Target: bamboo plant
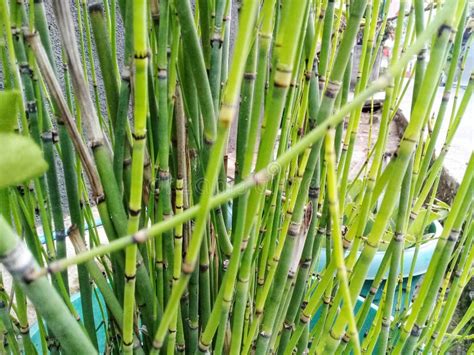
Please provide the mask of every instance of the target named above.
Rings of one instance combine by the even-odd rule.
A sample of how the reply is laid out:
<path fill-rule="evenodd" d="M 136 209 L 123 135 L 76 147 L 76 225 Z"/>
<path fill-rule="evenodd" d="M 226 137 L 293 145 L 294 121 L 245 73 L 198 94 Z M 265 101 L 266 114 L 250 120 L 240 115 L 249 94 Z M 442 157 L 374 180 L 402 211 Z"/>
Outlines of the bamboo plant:
<path fill-rule="evenodd" d="M 450 201 L 439 200 L 443 165 L 469 110 L 474 84 L 474 73 L 465 73 L 465 63 L 472 39 L 472 3 L 466 0 L 423 1 L 419 0 L 156 0 L 32 1 L 0 0 L 0 141 L 4 148 L 0 154 L 0 341 L 1 354 L 41 353 L 214 354 L 442 353 L 471 340 L 473 309 L 469 307 L 456 327 L 453 322 L 456 309 L 472 276 L 474 160 L 472 151 Z M 409 120 L 390 159 L 391 129 L 403 113 Z M 387 35 L 393 37 L 389 67 L 374 77 Z M 414 270 L 427 244 L 434 246 L 423 279 Z M 361 140 L 362 119 L 369 117 L 369 140 Z M 355 152 L 359 146 L 366 147 L 362 163 Z M 461 78 L 467 74 L 471 80 L 462 88 Z M 438 89 L 444 75 L 444 89 Z"/>

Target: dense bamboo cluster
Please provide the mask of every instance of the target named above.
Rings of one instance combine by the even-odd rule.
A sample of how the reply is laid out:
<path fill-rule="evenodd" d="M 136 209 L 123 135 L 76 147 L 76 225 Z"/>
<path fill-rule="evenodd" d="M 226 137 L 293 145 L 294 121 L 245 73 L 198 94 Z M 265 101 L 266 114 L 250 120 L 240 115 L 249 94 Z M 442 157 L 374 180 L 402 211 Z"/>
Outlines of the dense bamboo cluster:
<path fill-rule="evenodd" d="M 470 1 L 461 0 L 427 1 L 419 0 L 74 0 L 0 0 L 0 143 L 4 149 L 0 155 L 0 261 L 13 279 L 11 289 L 3 287 L 5 275 L 0 274 L 0 353 L 146 354 L 203 353 L 258 354 L 443 353 L 459 343 L 472 341 L 472 304 L 455 327 L 451 323 L 463 290 L 473 276 L 474 248 L 474 158 L 472 154 L 450 206 L 436 198 L 444 161 L 473 95 L 474 75 L 461 91 L 461 79 L 473 35 Z M 394 155 L 385 163 L 390 128 L 405 96 L 411 94 L 409 120 Z M 378 135 L 370 137 L 365 160 L 355 177 L 351 174 L 362 118 L 369 105 L 371 127 L 378 124 Z M 394 39 L 388 68 L 373 80 L 371 76 L 387 35 Z M 434 245 L 423 280 L 415 269 L 423 248 L 428 242 Z M 377 124 L 374 120 L 374 95 L 384 97 Z M 81 310 L 74 308 L 71 292 L 78 282 Z M 36 335 L 29 331 L 32 312 L 39 328 Z M 435 98 L 443 76 L 445 85 L 440 104 Z M 67 276 L 69 268 L 77 268 L 78 281 Z M 399 7 L 396 17 L 388 16 L 392 2 Z M 377 254 L 382 257 L 371 276 Z M 442 142 L 442 149 L 436 154 L 436 142 Z M 96 330 L 101 323 L 105 337 Z M 70 243 L 76 254 L 67 253 Z"/>

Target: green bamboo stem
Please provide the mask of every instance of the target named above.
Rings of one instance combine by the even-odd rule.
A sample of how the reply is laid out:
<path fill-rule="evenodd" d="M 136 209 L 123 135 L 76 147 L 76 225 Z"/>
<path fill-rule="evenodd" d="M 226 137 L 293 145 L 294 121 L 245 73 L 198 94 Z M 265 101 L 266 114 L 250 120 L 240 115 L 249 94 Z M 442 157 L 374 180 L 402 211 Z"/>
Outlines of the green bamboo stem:
<path fill-rule="evenodd" d="M 419 52 L 415 66 L 415 77 L 413 91 L 412 110 L 413 110 L 420 92 L 423 79 L 425 74 L 427 58 L 427 49 L 425 48 Z M 417 37 L 425 30 L 424 2 L 420 0 L 415 0 L 413 4 L 414 8 L 415 18 L 415 31 Z"/>
<path fill-rule="evenodd" d="M 123 315 L 123 311 L 121 306 L 117 299 L 111 290 L 98 266 L 93 260 L 89 260 L 85 265 L 90 273 L 92 278 L 101 292 L 107 305 L 116 321 L 120 329 L 121 327 L 121 322 Z M 87 248 L 79 233 L 78 227 L 73 225 L 68 231 L 68 235 L 75 249 L 76 253 L 86 252 Z"/>
<path fill-rule="evenodd" d="M 230 47 L 231 25 L 232 11 L 231 0 L 226 0 L 226 6 L 224 11 L 223 24 L 223 37 L 224 37 L 222 53 L 221 77 L 221 81 L 224 83 L 227 82 L 229 74 L 229 63 Z"/>
<path fill-rule="evenodd" d="M 442 168 L 443 163 L 452 141 L 459 125 L 460 120 L 463 115 L 472 96 L 474 85 L 474 76 L 472 73 L 469 82 L 457 112 L 453 119 L 453 124 L 451 124 L 446 135 L 446 139 L 439 155 L 433 163 L 429 171 L 424 184 L 414 204 L 413 210 L 417 213 L 419 211 Z"/>
<path fill-rule="evenodd" d="M 184 202 L 184 189 L 186 185 L 186 153 L 185 149 L 186 141 L 185 121 L 183 105 L 178 85 L 177 93 L 176 110 L 175 114 L 176 118 L 177 152 L 177 158 L 178 162 L 177 171 L 177 177 L 175 189 L 175 214 L 180 214 L 183 212 Z M 174 236 L 174 249 L 173 272 L 173 284 L 174 286 L 179 279 L 181 271 L 181 266 L 183 251 L 183 225 L 179 225 L 175 227 Z M 176 338 L 179 338 L 179 334 L 176 334 L 178 330 L 176 329 L 178 321 L 178 314 L 176 314 L 175 318 L 171 323 L 169 329 L 169 335 L 167 352 L 170 354 L 175 352 Z"/>
<path fill-rule="evenodd" d="M 383 355 L 387 349 L 391 324 L 391 319 L 395 293 L 396 279 L 399 275 L 399 266 L 404 244 L 404 237 L 407 227 L 408 203 L 408 196 L 411 182 L 410 178 L 412 169 L 412 163 L 410 163 L 402 183 L 402 187 L 400 195 L 400 199 L 399 208 L 397 216 L 397 225 L 393 240 L 394 245 L 390 262 L 390 270 L 386 285 L 387 285 L 384 302 L 382 324 L 382 330 L 379 336 L 378 343 L 379 348 L 378 353 Z"/>
<path fill-rule="evenodd" d="M 317 202 L 319 191 L 317 173 L 318 175 L 318 170 L 316 170 L 313 176 L 308 194 L 308 196 L 311 202 L 312 214 L 311 224 L 310 224 L 300 262 L 300 266 L 297 277 L 295 287 L 283 327 L 283 331 L 279 346 L 281 354 L 283 352 L 289 339 L 290 333 L 297 315 L 297 311 L 301 303 L 306 281 L 312 260 L 313 248 L 313 244 L 315 237 L 316 227 L 319 220 L 316 216 Z M 310 115 L 309 119 L 310 121 L 309 126 L 314 128 L 317 109 L 317 95 L 318 88 L 316 76 L 311 75 L 310 79 L 310 97 L 312 98 L 309 102 L 309 108 L 308 108 Z M 318 169 L 319 164 L 316 164 L 316 169 Z"/>
<path fill-rule="evenodd" d="M 199 41 L 196 28 L 193 19 L 189 2 L 185 0 L 178 0 L 175 4 L 181 29 L 181 34 L 183 39 L 184 49 L 190 52 L 186 54 L 194 59 L 194 64 L 190 66 L 196 87 L 199 92 L 198 99 L 202 113 L 204 124 L 204 143 L 210 145 L 214 142 L 216 135 L 216 118 L 209 81 L 207 78 L 205 62 L 199 45 Z"/>
<path fill-rule="evenodd" d="M 395 249 L 395 243 L 393 240 L 390 244 L 386 251 L 379 268 L 370 286 L 369 292 L 366 296 L 363 304 L 360 310 L 358 311 L 356 316 L 358 329 L 361 329 L 365 322 L 375 297 L 383 281 L 389 267 L 394 247 Z M 346 344 L 349 338 L 346 333 L 342 340 Z M 382 298 L 383 300 L 386 293 L 385 287 L 382 291 Z M 351 348 L 348 345 L 347 349 Z"/>
<path fill-rule="evenodd" d="M 168 69 L 167 51 L 168 43 L 167 39 L 169 31 L 169 15 L 170 7 L 167 1 L 161 1 L 159 5 L 160 13 L 160 18 L 158 32 L 157 65 L 158 97 L 159 118 L 157 127 L 158 131 L 158 176 L 158 186 L 160 190 L 160 194 L 161 214 L 163 219 L 169 219 L 172 213 L 171 196 L 171 178 L 169 164 L 169 121 L 168 82 Z M 167 297 L 169 294 L 173 276 L 173 234 L 169 232 L 163 234 L 162 238 L 163 246 L 163 259 L 165 271 L 163 280 L 165 294 L 165 302 L 167 302 Z"/>
<path fill-rule="evenodd" d="M 418 349 L 422 350 L 426 353 L 426 349 L 431 347 L 433 340 L 437 337 L 434 333 L 435 327 L 441 323 L 439 319 L 443 307 L 443 302 L 446 301 L 446 305 L 448 304 L 447 295 L 448 287 L 451 279 L 455 280 L 453 273 L 453 264 L 456 265 L 459 259 L 460 253 L 462 251 L 466 236 L 470 226 L 470 220 L 467 218 L 464 224 L 466 228 L 463 228 L 462 236 L 458 242 L 461 247 L 453 250 L 450 263 L 444 275 L 439 292 L 439 294 L 432 311 L 428 319 L 429 325 L 423 330 L 418 343 Z M 473 216 L 468 210 L 467 214 Z"/>
<path fill-rule="evenodd" d="M 61 258 L 66 256 L 65 241 L 64 243 L 65 230 L 62 213 L 55 166 L 54 161 L 54 156 L 52 144 L 57 142 L 57 137 L 52 129 L 49 115 L 44 105 L 45 100 L 44 95 L 38 84 L 36 84 L 37 101 L 39 102 L 43 112 L 44 132 L 42 136 L 46 152 L 49 157 L 51 167 L 48 171 L 48 183 L 53 186 L 48 189 L 50 194 L 51 207 L 53 210 L 53 218 L 57 235 L 57 255 Z M 64 129 L 62 125 L 59 125 L 59 136 L 64 172 L 65 170 L 67 176 L 71 176 L 71 181 L 66 181 L 66 191 L 73 223 L 79 223 L 80 218 L 80 211 L 77 210 L 79 204 L 77 198 L 77 191 L 75 191 L 76 181 L 74 172 L 69 163 L 72 158 L 72 147 L 68 137 L 64 135 Z M 29 12 L 34 14 L 34 26 L 38 29 L 51 63 L 52 58 L 53 58 L 48 34 L 46 18 L 44 11 L 44 6 L 42 2 L 34 2 L 34 11 Z M 84 294 L 83 308 L 85 312 L 88 324 L 91 324 L 88 310 L 91 305 L 88 294 L 90 294 L 88 278 L 82 267 L 79 271 L 80 279 L 80 287 Z M 66 286 L 68 285 L 67 273 L 63 273 L 62 276 Z"/>
<path fill-rule="evenodd" d="M 129 208 L 128 233 L 133 233 L 137 231 L 139 227 L 139 220 L 142 202 L 143 174 L 143 169 L 145 154 L 146 124 L 148 88 L 147 83 L 148 49 L 145 34 L 147 30 L 146 1 L 135 1 L 133 9 L 134 60 L 135 70 L 134 81 L 133 85 L 135 97 L 134 104 L 134 124 L 132 156 L 132 167 L 131 186 L 129 204 Z M 133 350 L 133 334 L 135 299 L 135 286 L 137 266 L 137 245 L 135 244 L 126 248 L 125 263 L 125 282 L 124 293 L 123 330 L 122 340 L 123 344 L 123 352 L 127 354 L 131 354 Z"/>
<path fill-rule="evenodd" d="M 119 87 L 118 80 L 119 76 L 117 71 L 118 65 L 114 59 L 114 55 L 111 46 L 112 44 L 107 27 L 106 20 L 104 16 L 102 2 L 94 2 L 88 6 L 90 19 L 96 47 L 97 55 L 103 79 L 109 118 L 114 128 L 116 127 L 117 117 L 117 112 L 119 101 Z M 111 32 L 115 34 L 115 29 Z"/>
<path fill-rule="evenodd" d="M 360 352 L 360 346 L 358 336 L 357 326 L 352 311 L 352 305 L 351 296 L 349 292 L 348 280 L 346 268 L 344 262 L 344 258 L 342 242 L 342 237 L 339 222 L 340 222 L 340 218 L 338 214 L 339 209 L 337 197 L 337 184 L 336 180 L 334 143 L 335 129 L 329 129 L 326 138 L 325 150 L 327 167 L 328 197 L 328 202 L 331 215 L 333 240 L 334 246 L 334 255 L 333 257 L 336 263 L 337 273 L 340 280 L 340 284 L 343 294 L 343 309 L 348 312 L 349 324 L 349 335 L 354 346 L 354 352 L 358 355 Z"/>
<path fill-rule="evenodd" d="M 53 132 L 49 132 L 50 129 L 49 118 L 45 116 L 46 111 L 43 109 L 41 95 L 35 71 L 29 64 L 30 61 L 26 53 L 22 37 L 20 37 L 19 26 L 21 26 L 21 19 L 19 19 L 20 23 L 17 23 L 15 31 L 15 44 L 17 56 L 22 74 L 21 76 L 24 85 L 25 97 L 27 101 L 27 106 L 28 118 L 32 135 L 39 145 L 42 140 L 46 158 L 50 167 L 46 174 L 46 185 L 41 177 L 37 188 L 44 189 L 47 187 L 48 204 L 50 208 L 42 215 L 44 219 L 51 211 L 56 232 L 56 246 L 50 245 L 50 249 L 53 253 L 52 258 L 58 253 L 59 257 L 65 257 L 66 253 L 64 240 L 65 230 L 62 213 L 58 185 L 53 148 Z M 45 233 L 49 235 L 50 225 L 49 216 L 45 222 Z M 24 15 L 24 10 L 23 6 L 17 6 L 16 12 L 20 15 Z M 63 273 L 62 277 L 65 281 L 67 286 L 67 274 Z M 39 206 L 44 207 L 41 201 Z M 41 192 L 42 195 L 46 194 Z"/>
<path fill-rule="evenodd" d="M 205 66 L 208 70 L 210 67 L 210 58 L 211 48 L 210 50 L 211 42 L 210 38 L 211 30 L 210 23 L 209 0 L 198 0 L 199 18 L 200 30 L 201 40 L 203 55 Z"/>
<path fill-rule="evenodd" d="M 15 331 L 12 324 L 11 320 L 7 312 L 6 307 L 5 301 L 1 299 L 0 304 L 0 309 L 1 325 L 0 325 L 2 333 L 2 343 L 0 346 L 1 351 L 5 353 L 12 353 L 16 355 L 22 354 L 20 352 L 19 346 L 15 338 Z M 26 341 L 24 347 L 29 350 L 34 348 L 30 348 Z"/>
<path fill-rule="evenodd" d="M 14 280 L 13 284 L 13 288 L 15 295 L 17 306 L 15 312 L 18 318 L 18 323 L 17 327 L 22 339 L 25 351 L 29 351 L 35 354 L 36 350 L 29 335 L 30 328 L 29 323 L 27 316 L 27 299 L 25 293 L 18 282 Z M 52 334 L 50 329 L 48 329 L 48 333 L 47 340 L 50 344 L 47 349 L 54 353 L 59 353 L 60 344 L 53 334 Z"/>
<path fill-rule="evenodd" d="M 292 214 L 295 210 L 295 206 L 299 201 L 295 198 L 303 181 L 303 171 L 308 162 L 309 150 L 308 148 L 301 157 L 300 166 L 297 166 L 295 159 L 292 161 L 288 173 L 288 185 L 292 185 L 288 193 L 288 198 L 282 210 L 285 216 L 283 220 L 280 232 L 282 236 L 289 236 L 290 241 L 287 243 L 288 238 L 284 237 L 280 238 L 278 247 L 272 247 L 267 258 L 267 273 L 263 285 L 258 284 L 257 293 L 256 313 L 259 318 L 263 314 L 262 327 L 268 327 L 270 323 L 275 322 L 274 316 L 278 311 L 270 311 L 277 307 L 277 299 L 283 296 L 285 281 L 289 272 L 291 257 L 299 258 L 293 255 L 293 251 L 297 244 L 300 226 L 292 223 Z M 266 330 L 261 331 L 259 337 L 260 346 L 268 347 L 269 343 L 269 339 L 260 335 Z M 280 152 L 287 144 L 287 134 L 280 137 Z M 280 177 L 280 193 L 285 188 L 284 172 Z M 279 291 L 270 293 L 270 286 L 275 282 Z M 292 99 L 295 92 L 293 84 L 288 99 Z M 265 306 L 266 300 L 270 294 L 269 306 Z M 269 310 L 268 315 L 262 313 L 265 307 Z M 306 109 L 307 105 L 303 102 L 302 106 Z M 268 334 L 271 340 L 274 334 Z M 258 319 L 254 326 L 258 326 Z M 276 234 L 273 240 L 277 240 Z M 300 113 L 305 111 L 301 108 Z M 300 117 L 303 115 L 298 115 L 295 117 Z M 297 126 L 297 122 L 293 122 Z"/>
<path fill-rule="evenodd" d="M 366 11 L 366 23 L 364 29 L 364 36 L 361 59 L 359 65 L 359 70 L 357 75 L 358 79 L 355 90 L 356 96 L 360 91 L 366 87 L 371 75 L 372 69 L 371 62 L 373 57 L 378 56 L 374 49 L 374 43 L 377 20 L 380 4 L 380 0 L 375 0 L 372 4 L 368 3 Z M 341 212 L 344 208 L 344 197 L 346 193 L 349 172 L 355 144 L 356 138 L 361 116 L 361 108 L 353 111 L 348 124 L 349 125 L 344 139 L 338 171 L 340 175 L 339 200 L 341 201 Z"/>
<path fill-rule="evenodd" d="M 40 313 L 46 321 L 61 344 L 62 347 L 78 354 L 97 354 L 96 350 L 79 325 L 70 314 L 60 297 L 49 283 L 46 277 L 42 277 L 31 282 L 28 282 L 30 276 L 39 269 L 38 265 L 34 260 L 32 255 L 21 241 L 13 233 L 4 218 L 0 216 L 0 226 L 3 236 L 0 254 L 4 265 L 20 284 L 22 289 L 35 305 Z"/>
<path fill-rule="evenodd" d="M 201 196 L 199 212 L 194 230 L 182 268 L 182 274 L 170 296 L 170 300 L 166 308 L 154 339 L 152 353 L 156 353 L 157 349 L 161 349 L 165 336 L 165 332 L 178 305 L 178 301 L 189 281 L 190 276 L 194 269 L 198 256 L 199 248 L 202 242 L 207 221 L 207 216 L 210 210 L 210 204 L 211 196 L 214 191 L 221 165 L 220 164 L 231 123 L 236 113 L 236 106 L 244 69 L 246 58 L 250 49 L 249 41 L 256 18 L 257 2 L 252 2 L 243 4 L 242 17 L 242 24 L 245 24 L 237 34 L 236 45 L 236 49 L 241 55 L 240 59 L 233 62 L 228 81 L 223 93 L 221 108 L 219 114 L 219 121 L 217 140 L 211 149 L 210 155 L 215 160 L 210 160 L 206 169 L 205 182 Z M 205 133 L 205 142 L 210 144 L 209 136 Z M 182 27 L 182 34 L 184 30 Z"/>
<path fill-rule="evenodd" d="M 199 347 L 201 351 L 207 349 L 219 324 L 219 320 L 223 313 L 225 319 L 229 311 L 232 300 L 232 296 L 237 275 L 241 250 L 240 246 L 243 236 L 242 232 L 236 231 L 233 240 L 234 246 L 232 253 L 222 285 L 219 291 L 219 295 L 213 308 L 205 329 L 202 334 L 199 343 Z M 241 26 L 246 29 L 238 32 L 236 46 L 236 50 L 242 53 L 249 53 L 250 49 L 250 37 L 253 32 L 253 23 L 255 22 L 257 13 L 257 3 L 252 1 L 244 4 L 241 13 Z M 233 117 L 236 107 L 228 107 L 224 106 L 228 101 L 235 102 L 239 87 L 235 86 L 231 86 L 224 91 L 223 101 L 223 105 L 221 109 L 220 118 L 225 114 Z M 237 69 L 242 75 L 245 68 L 246 56 L 239 61 L 233 63 L 228 84 L 229 85 L 236 80 L 242 81 L 242 78 L 233 76 Z M 242 216 L 245 210 L 239 211 Z M 245 207 L 245 201 L 240 208 Z M 220 349 L 215 350 L 220 352 Z M 243 224 L 239 227 L 242 228 Z"/>
<path fill-rule="evenodd" d="M 207 325 L 211 314 L 212 305 L 213 301 L 213 296 L 211 293 L 211 274 L 210 269 L 211 267 L 209 245 L 210 243 L 210 234 L 208 229 L 207 229 L 201 245 L 199 259 L 199 321 L 201 325 Z"/>
<path fill-rule="evenodd" d="M 275 324 L 278 326 L 277 331 L 274 331 L 271 338 L 269 346 L 269 350 L 273 353 L 275 353 L 276 343 L 280 340 L 282 329 L 283 320 L 288 310 L 292 298 L 291 296 L 293 292 L 295 284 L 295 272 L 290 270 L 285 286 L 284 295 L 283 293 L 282 301 L 278 310 L 278 315 Z"/>
<path fill-rule="evenodd" d="M 36 353 L 29 334 L 29 327 L 26 309 L 26 299 L 23 292 L 16 281 L 13 281 L 13 287 L 15 294 L 17 305 L 15 312 L 18 318 L 19 324 L 19 331 L 21 335 L 25 351 Z M 1 316 L 3 324 L 7 333 L 7 339 L 11 344 L 13 352 L 19 354 L 18 344 L 17 344 L 15 331 L 12 324 L 9 313 L 9 308 L 6 304 L 10 303 L 8 295 L 6 295 L 3 283 L 3 275 L 0 274 L 0 289 L 1 295 L 0 302 Z M 2 189 L 0 192 L 0 204 L 1 206 L 0 215 L 8 219 L 11 215 L 12 208 L 10 206 L 10 199 L 8 195 L 8 189 Z M 56 343 L 54 337 L 51 337 L 53 344 Z"/>
<path fill-rule="evenodd" d="M 277 63 L 277 71 L 275 75 L 272 90 L 271 89 L 272 99 L 277 103 L 274 107 L 270 103 L 270 110 L 277 109 L 277 117 L 281 117 L 281 111 L 278 113 L 280 102 L 283 103 L 284 96 L 286 93 L 283 86 L 279 83 L 280 78 L 278 70 L 284 65 L 286 67 L 295 65 L 290 63 L 295 60 L 296 52 L 298 48 L 295 44 L 293 47 L 285 48 L 285 43 L 297 41 L 295 40 L 288 40 L 288 42 L 284 42 L 281 52 L 277 52 L 276 55 L 281 55 L 281 58 L 276 57 Z M 266 279 L 263 291 L 257 302 L 256 312 L 259 317 L 252 322 L 252 328 L 249 333 L 252 334 L 258 325 L 262 312 L 263 305 L 276 272 L 276 268 L 284 245 L 284 240 L 282 239 L 277 250 L 275 250 L 272 265 L 271 272 Z M 274 116 L 270 112 L 266 110 L 264 120 L 264 124 L 262 124 L 263 135 L 259 153 L 257 160 L 257 169 L 264 159 L 270 158 L 267 154 L 271 152 L 269 144 L 274 140 L 275 129 L 279 127 L 274 126 L 275 122 L 266 120 L 267 114 Z M 281 31 L 285 31 L 286 26 L 290 24 L 286 22 L 293 16 L 299 16 L 297 25 L 306 27 L 306 21 L 309 11 L 300 3 L 301 7 L 293 9 L 290 6 L 282 11 L 289 11 L 284 23 L 282 24 Z M 274 321 L 274 314 L 269 310 L 268 316 L 263 320 L 267 319 L 265 326 L 268 329 Z M 267 347 L 270 336 L 266 337 L 267 333 L 262 331 L 265 335 L 261 341 L 261 346 Z M 291 248 L 288 248 L 285 257 L 286 261 L 283 270 L 288 266 L 289 258 L 291 254 Z M 254 195 L 252 190 L 249 200 L 249 206 L 253 206 L 252 202 L 253 198 L 260 199 L 258 192 Z M 278 289 L 273 300 L 273 307 L 275 307 L 276 299 L 281 297 L 281 293 L 282 289 Z M 287 224 L 283 226 L 282 235 L 285 236 L 289 226 L 289 218 L 286 218 Z M 288 70 L 286 74 L 289 87 L 293 73 Z M 280 282 L 284 282 L 287 272 L 283 271 L 277 275 L 281 277 Z M 301 169 L 295 186 L 301 183 L 302 173 Z M 284 41 L 282 38 L 289 34 L 283 33 L 278 35 L 277 40 Z M 247 340 L 244 345 L 244 353 L 248 348 L 250 344 Z M 302 166 L 305 166 L 309 151 L 307 151 L 306 156 L 303 160 Z M 288 51 L 293 52 L 292 57 L 286 57 Z M 247 214 L 246 223 L 251 218 L 248 210 Z M 292 36 L 301 35 L 298 33 L 291 33 Z M 298 192 L 298 187 L 294 187 L 294 191 Z M 247 338 L 250 340 L 254 337 L 251 335 Z M 300 11 L 299 15 L 296 11 Z M 299 229 L 296 226 L 295 230 Z M 269 336 L 271 331 L 268 331 Z M 305 15 L 303 17 L 303 10 Z"/>
<path fill-rule="evenodd" d="M 331 51 L 331 38 L 333 27 L 334 16 L 335 6 L 335 0 L 328 0 L 327 5 L 324 10 L 324 19 L 322 32 L 321 47 L 321 51 L 319 55 L 319 65 L 318 70 L 319 74 L 320 90 L 322 91 L 326 84 L 326 79 L 329 75 L 329 62 Z"/>
<path fill-rule="evenodd" d="M 464 221 L 465 215 L 462 214 L 468 208 L 471 201 L 472 178 L 474 174 L 471 167 L 474 166 L 474 158 L 472 154 L 464 177 L 454 201 L 449 215 L 446 221 L 431 262 L 426 275 L 428 281 L 423 282 L 421 288 L 413 306 L 416 311 L 410 314 L 402 329 L 401 335 L 394 350 L 395 353 L 399 353 L 403 349 L 410 351 L 416 346 L 415 342 L 421 332 L 421 325 L 425 322 L 436 295 L 450 256 L 456 240 L 459 233 L 459 229 Z"/>
<path fill-rule="evenodd" d="M 444 353 L 449 350 L 449 349 L 453 344 L 455 336 L 456 337 L 458 337 L 460 332 L 472 318 L 473 317 L 474 309 L 473 303 L 471 303 L 471 304 L 466 311 L 464 315 L 457 325 L 453 330 L 451 333 L 449 338 L 445 339 L 444 343 L 441 345 L 440 352 Z M 467 328 L 468 333 L 471 329 L 471 327 L 467 327 Z M 468 350 L 468 351 L 472 350 L 472 345 Z"/>
<path fill-rule="evenodd" d="M 82 29 L 82 24 L 84 25 L 85 35 L 85 44 L 84 41 L 83 34 L 81 30 L 80 37 L 81 48 L 82 70 L 86 73 L 88 73 L 86 50 L 85 46 L 87 45 L 87 54 L 88 58 L 94 58 L 92 41 L 91 26 L 88 16 L 87 3 L 85 0 L 76 0 L 76 4 L 78 19 L 78 23 Z M 105 130 L 107 129 L 101 110 L 99 92 L 97 77 L 95 66 L 91 66 L 90 70 L 91 78 L 91 83 L 93 87 L 95 109 L 100 126 Z M 112 131 L 112 125 L 110 120 L 109 122 L 108 129 L 110 134 Z M 86 83 L 89 83 L 89 79 L 87 75 L 83 78 Z M 65 51 L 65 55 L 70 62 L 70 59 Z M 81 115 L 80 110 L 77 115 Z M 83 16 L 85 17 L 83 21 Z"/>
<path fill-rule="evenodd" d="M 127 121 L 129 105 L 129 101 L 131 92 L 130 79 L 130 66 L 132 58 L 133 42 L 133 27 L 132 4 L 128 1 L 126 5 L 128 10 L 126 15 L 123 20 L 126 31 L 125 33 L 124 56 L 124 66 L 121 73 L 121 78 L 120 89 L 118 94 L 117 119 L 114 131 L 113 162 L 113 169 L 120 191 L 123 191 L 124 175 L 124 167 L 125 163 L 124 158 L 126 154 L 129 154 L 128 149 L 125 149 L 126 145 L 129 141 L 126 135 L 128 128 Z"/>
<path fill-rule="evenodd" d="M 440 320 L 437 324 L 425 349 L 425 352 L 429 352 L 434 345 L 435 351 L 439 351 L 452 317 L 454 311 L 468 279 L 469 272 L 468 268 L 464 268 L 463 265 L 468 265 L 470 261 L 472 262 L 474 255 L 473 249 L 471 248 L 473 239 L 472 223 L 471 221 L 470 229 L 465 228 L 465 233 L 469 236 L 463 247 L 461 257 L 454 273 L 454 279 L 451 284 L 451 288 L 455 292 L 450 293 L 441 315 Z"/>
<path fill-rule="evenodd" d="M 210 36 L 210 61 L 209 78 L 210 86 L 213 98 L 214 109 L 217 113 L 219 106 L 219 100 L 221 84 L 222 55 L 223 33 L 224 32 L 223 25 L 223 20 L 226 2 L 226 0 L 216 0 L 212 12 L 211 17 L 214 21 L 212 28 L 209 32 Z"/>

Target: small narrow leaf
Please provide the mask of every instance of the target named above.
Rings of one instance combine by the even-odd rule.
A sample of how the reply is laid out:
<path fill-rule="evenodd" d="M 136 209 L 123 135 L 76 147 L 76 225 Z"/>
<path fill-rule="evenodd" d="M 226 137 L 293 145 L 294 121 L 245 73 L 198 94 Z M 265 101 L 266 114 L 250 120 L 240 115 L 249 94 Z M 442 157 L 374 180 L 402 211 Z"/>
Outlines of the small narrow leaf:
<path fill-rule="evenodd" d="M 19 104 L 20 95 L 18 91 L 14 90 L 9 90 L 7 91 L 0 91 L 0 132 L 11 132 L 15 129 L 17 125 L 17 121 Z"/>
<path fill-rule="evenodd" d="M 11 133 L 0 133 L 0 145 L 2 149 L 0 156 L 0 188 L 2 188 L 20 183 L 43 174 L 47 170 L 48 166 L 43 157 L 41 149 L 32 139 L 19 135 Z"/>

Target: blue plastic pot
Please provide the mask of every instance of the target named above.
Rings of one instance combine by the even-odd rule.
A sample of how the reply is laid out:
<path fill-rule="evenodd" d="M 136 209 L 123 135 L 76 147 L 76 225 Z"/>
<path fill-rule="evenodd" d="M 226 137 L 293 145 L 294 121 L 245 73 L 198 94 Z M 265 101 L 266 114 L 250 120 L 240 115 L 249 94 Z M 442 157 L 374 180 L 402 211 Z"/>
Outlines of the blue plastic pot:
<path fill-rule="evenodd" d="M 441 234 L 443 228 L 438 221 L 434 221 L 429 227 L 429 232 L 434 234 L 432 238 L 419 246 L 419 252 L 414 267 L 412 286 L 409 297 L 412 297 L 416 285 L 427 270 L 434 252 L 438 239 Z M 377 251 L 370 265 L 364 285 L 361 294 L 362 297 L 366 297 L 384 256 L 385 251 Z M 415 252 L 415 247 L 409 247 L 404 250 L 403 265 L 403 275 L 404 279 L 403 286 L 403 297 L 405 297 L 406 285 Z M 318 271 L 324 270 L 326 266 L 326 255 L 325 248 L 322 248 L 320 255 L 318 267 Z M 377 293 L 374 298 L 374 303 L 379 304 L 385 280 L 388 278 L 388 271 L 387 271 Z M 360 255 L 360 250 L 357 254 Z"/>
<path fill-rule="evenodd" d="M 372 304 L 365 321 L 362 327 L 359 331 L 359 335 L 360 341 L 362 341 L 365 335 L 369 330 L 371 326 L 375 319 L 376 314 L 378 310 L 378 306 L 374 304 Z M 316 324 L 319 319 L 320 315 L 320 310 L 318 310 L 315 315 L 311 318 L 310 324 L 310 328 L 313 328 Z M 363 304 L 365 299 L 363 297 L 359 296 L 356 303 L 355 308 L 355 312 L 357 313 L 360 308 Z"/>

